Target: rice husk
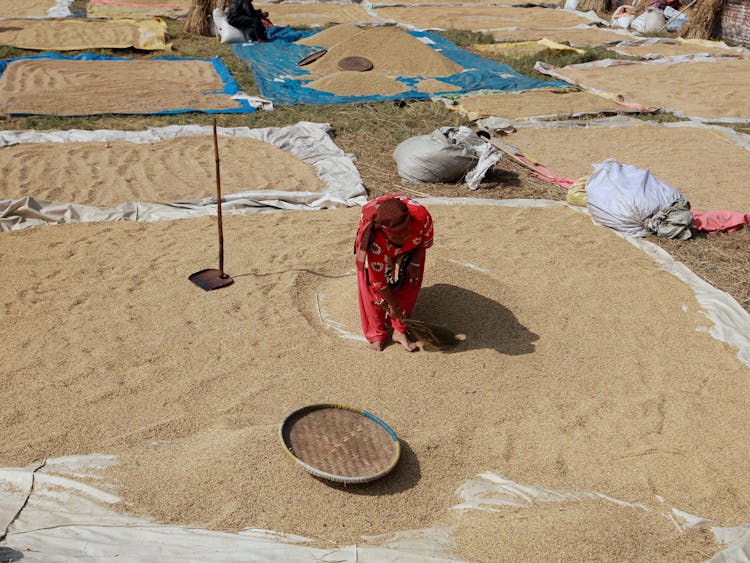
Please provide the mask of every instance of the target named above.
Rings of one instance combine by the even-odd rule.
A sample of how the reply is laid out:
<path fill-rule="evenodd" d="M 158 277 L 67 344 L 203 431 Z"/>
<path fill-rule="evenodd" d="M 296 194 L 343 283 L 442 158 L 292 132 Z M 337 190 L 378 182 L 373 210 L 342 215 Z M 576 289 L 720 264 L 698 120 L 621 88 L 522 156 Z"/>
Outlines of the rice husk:
<path fill-rule="evenodd" d="M 361 28 L 350 26 L 337 26 L 312 37 L 304 44 L 321 46 L 328 49 L 328 53 L 321 58 L 305 67 L 314 77 L 324 76 L 338 71 L 338 62 L 345 57 L 354 56 L 362 56 L 371 60 L 375 70 L 383 74 L 401 76 L 416 76 L 433 77 L 448 76 L 462 71 L 463 67 L 440 54 L 399 28 L 387 26 L 383 27 Z"/>
<path fill-rule="evenodd" d="M 306 86 L 313 89 L 340 95 L 362 96 L 381 95 L 393 95 L 410 89 L 407 85 L 380 73 L 372 72 L 340 71 L 328 75 L 307 84 Z"/>

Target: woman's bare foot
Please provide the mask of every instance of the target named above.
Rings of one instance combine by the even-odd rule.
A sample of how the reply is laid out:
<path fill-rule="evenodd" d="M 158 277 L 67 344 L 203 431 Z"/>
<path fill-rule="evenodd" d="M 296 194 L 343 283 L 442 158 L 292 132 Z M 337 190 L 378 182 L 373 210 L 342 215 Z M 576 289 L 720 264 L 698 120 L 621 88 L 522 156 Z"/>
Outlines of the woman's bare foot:
<path fill-rule="evenodd" d="M 403 347 L 403 348 L 409 352 L 413 352 L 418 350 L 418 347 L 416 343 L 410 340 L 406 333 L 395 330 L 394 329 L 392 337 L 394 341 L 400 343 Z"/>
<path fill-rule="evenodd" d="M 373 342 L 368 342 L 367 346 L 370 350 L 377 351 L 379 352 L 383 350 L 385 346 L 385 342 L 383 341 L 377 341 Z"/>

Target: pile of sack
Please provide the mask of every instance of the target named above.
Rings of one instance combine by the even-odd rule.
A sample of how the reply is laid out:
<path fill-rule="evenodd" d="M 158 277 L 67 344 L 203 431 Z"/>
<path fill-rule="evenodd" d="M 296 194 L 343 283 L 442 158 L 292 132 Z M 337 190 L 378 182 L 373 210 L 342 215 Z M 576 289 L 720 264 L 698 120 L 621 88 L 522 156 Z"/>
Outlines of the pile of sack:
<path fill-rule="evenodd" d="M 481 181 L 489 169 L 497 163 L 501 157 L 501 152 L 466 126 L 458 127 L 441 127 L 430 134 L 412 137 L 397 145 L 393 155 L 398 167 L 398 173 L 405 182 L 426 183 L 454 183 L 464 180 L 472 191 L 478 189 Z"/>
<path fill-rule="evenodd" d="M 618 7 L 613 14 L 609 26 L 625 29 L 629 28 L 643 34 L 657 33 L 665 29 L 670 32 L 676 31 L 687 22 L 687 16 L 672 5 L 679 5 L 679 2 L 657 2 L 652 3 L 646 10 L 639 14 L 637 6 L 626 4 Z"/>

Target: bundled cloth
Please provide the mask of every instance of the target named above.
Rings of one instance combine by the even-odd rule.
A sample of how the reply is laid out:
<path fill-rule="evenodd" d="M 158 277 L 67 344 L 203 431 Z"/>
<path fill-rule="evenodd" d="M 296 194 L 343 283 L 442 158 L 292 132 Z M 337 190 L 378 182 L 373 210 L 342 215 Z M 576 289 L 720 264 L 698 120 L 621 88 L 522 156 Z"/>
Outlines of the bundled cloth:
<path fill-rule="evenodd" d="M 660 210 L 650 217 L 646 218 L 643 223 L 649 232 L 653 233 L 661 237 L 684 240 L 691 238 L 692 234 L 691 227 L 693 219 L 693 214 L 690 210 L 690 205 L 688 201 L 683 198 L 679 198 L 665 208 Z"/>
<path fill-rule="evenodd" d="M 686 239 L 691 237 L 692 215 L 688 201 L 678 190 L 653 176 L 650 172 L 631 165 L 620 164 L 614 159 L 609 159 L 594 166 L 594 171 L 586 185 L 586 205 L 594 222 L 599 225 L 609 227 L 628 236 L 637 237 L 644 237 L 651 233 L 672 238 Z"/>
<path fill-rule="evenodd" d="M 476 190 L 487 171 L 495 165 L 501 157 L 500 151 L 480 137 L 468 127 L 443 127 L 435 130 L 432 134 L 412 137 L 397 145 L 393 155 L 398 167 L 398 172 L 402 179 L 408 182 L 441 183 L 453 183 L 464 179 L 470 189 Z"/>

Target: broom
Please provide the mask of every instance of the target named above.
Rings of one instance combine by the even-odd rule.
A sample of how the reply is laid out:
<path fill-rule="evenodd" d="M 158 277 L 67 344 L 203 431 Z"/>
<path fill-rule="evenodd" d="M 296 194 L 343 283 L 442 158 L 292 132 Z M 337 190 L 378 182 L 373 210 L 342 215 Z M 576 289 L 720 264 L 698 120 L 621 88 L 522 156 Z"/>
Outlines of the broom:
<path fill-rule="evenodd" d="M 419 341 L 426 345 L 427 349 L 433 348 L 442 351 L 453 347 L 459 344 L 462 340 L 451 330 L 445 326 L 429 323 L 412 318 L 402 319 L 407 327 L 408 333 L 412 340 Z M 386 311 L 386 317 L 390 316 L 389 309 L 385 301 L 377 304 Z"/>
<path fill-rule="evenodd" d="M 407 319 L 406 323 L 409 333 L 413 340 L 420 341 L 424 344 L 426 348 L 434 348 L 440 351 L 446 350 L 456 346 L 462 341 L 454 332 L 445 326 L 428 323 L 415 319 Z"/>
<path fill-rule="evenodd" d="M 687 22 L 681 29 L 680 36 L 687 39 L 710 39 L 713 35 L 718 17 L 718 15 L 723 5 L 723 0 L 702 0 L 691 9 Z"/>

